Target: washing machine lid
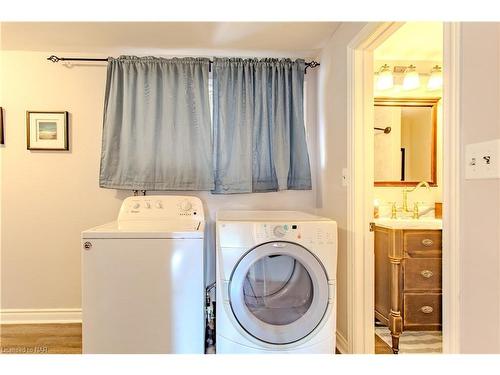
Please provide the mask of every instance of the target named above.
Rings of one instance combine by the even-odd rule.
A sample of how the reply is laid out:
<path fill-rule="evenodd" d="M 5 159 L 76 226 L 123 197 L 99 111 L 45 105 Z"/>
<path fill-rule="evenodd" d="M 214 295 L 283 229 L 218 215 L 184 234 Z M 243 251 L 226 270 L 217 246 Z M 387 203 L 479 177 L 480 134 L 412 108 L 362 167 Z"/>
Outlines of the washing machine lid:
<path fill-rule="evenodd" d="M 204 223 L 201 221 L 185 220 L 168 220 L 164 221 L 116 221 L 92 228 L 82 232 L 82 238 L 87 239 L 110 238 L 146 238 L 153 239 L 157 238 L 172 239 L 200 239 L 204 238 Z"/>
<path fill-rule="evenodd" d="M 322 321 L 328 308 L 329 300 L 329 286 L 326 272 L 319 260 L 307 249 L 297 244 L 283 241 L 276 241 L 260 245 L 247 252 L 240 260 L 231 274 L 228 293 L 231 309 L 240 326 L 250 335 L 259 340 L 270 344 L 283 345 L 298 341 L 310 335 Z"/>

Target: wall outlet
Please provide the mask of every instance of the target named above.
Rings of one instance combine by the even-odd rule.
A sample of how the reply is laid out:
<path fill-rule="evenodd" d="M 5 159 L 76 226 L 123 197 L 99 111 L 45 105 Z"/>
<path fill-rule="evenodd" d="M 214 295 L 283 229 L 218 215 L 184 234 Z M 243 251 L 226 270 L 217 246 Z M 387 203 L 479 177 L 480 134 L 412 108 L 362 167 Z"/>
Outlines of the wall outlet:
<path fill-rule="evenodd" d="M 465 179 L 469 180 L 472 179 L 493 179 L 500 178 L 500 139 L 490 141 L 466 145 L 465 150 Z"/>

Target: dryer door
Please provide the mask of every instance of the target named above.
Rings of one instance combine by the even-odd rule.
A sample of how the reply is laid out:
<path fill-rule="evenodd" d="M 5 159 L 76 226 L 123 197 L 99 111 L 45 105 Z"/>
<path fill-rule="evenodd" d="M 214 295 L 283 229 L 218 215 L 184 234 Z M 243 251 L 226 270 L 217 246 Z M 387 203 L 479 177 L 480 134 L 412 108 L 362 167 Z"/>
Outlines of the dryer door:
<path fill-rule="evenodd" d="M 257 339 L 270 344 L 287 344 L 295 342 L 307 336 L 319 325 L 327 310 L 329 296 L 327 275 L 323 267 L 317 258 L 305 248 L 297 244 L 283 241 L 278 241 L 260 245 L 247 252 L 240 260 L 234 269 L 229 284 L 229 299 L 233 314 L 243 329 Z"/>

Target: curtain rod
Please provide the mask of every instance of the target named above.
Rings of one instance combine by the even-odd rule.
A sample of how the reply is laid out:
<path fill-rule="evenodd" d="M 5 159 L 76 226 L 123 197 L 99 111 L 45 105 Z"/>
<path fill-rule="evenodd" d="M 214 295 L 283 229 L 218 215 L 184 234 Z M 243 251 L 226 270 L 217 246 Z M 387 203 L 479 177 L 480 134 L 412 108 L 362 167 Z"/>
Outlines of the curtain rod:
<path fill-rule="evenodd" d="M 46 59 L 52 62 L 56 63 L 60 61 L 99 61 L 106 62 L 109 60 L 106 58 L 82 58 L 64 57 L 60 57 L 53 55 L 52 55 Z M 313 60 L 313 61 L 305 63 L 305 73 L 307 72 L 307 68 L 315 68 L 321 64 L 317 62 Z M 214 61 L 210 60 L 210 67 L 213 62 Z"/>

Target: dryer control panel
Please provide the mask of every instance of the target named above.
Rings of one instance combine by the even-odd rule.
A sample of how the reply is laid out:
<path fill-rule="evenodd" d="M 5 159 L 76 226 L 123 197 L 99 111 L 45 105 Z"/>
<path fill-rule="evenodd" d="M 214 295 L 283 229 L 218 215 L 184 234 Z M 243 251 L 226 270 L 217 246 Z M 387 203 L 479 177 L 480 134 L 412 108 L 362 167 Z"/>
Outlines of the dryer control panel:
<path fill-rule="evenodd" d="M 152 195 L 150 196 L 134 196 L 126 198 L 123 202 L 118 217 L 118 221 L 139 220 L 164 220 L 187 219 L 192 219 L 198 221 L 204 220 L 204 214 L 202 202 L 199 198 L 190 196 L 159 196 Z"/>
<path fill-rule="evenodd" d="M 336 229 L 330 225 L 326 224 L 305 222 L 291 222 L 283 223 L 271 222 L 269 223 L 256 223 L 254 228 L 255 234 L 255 240 L 258 242 L 264 242 L 280 240 L 293 242 L 297 242 L 305 244 L 315 244 L 319 245 L 330 244 L 336 244 Z"/>

